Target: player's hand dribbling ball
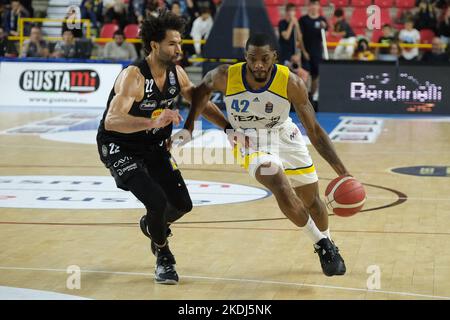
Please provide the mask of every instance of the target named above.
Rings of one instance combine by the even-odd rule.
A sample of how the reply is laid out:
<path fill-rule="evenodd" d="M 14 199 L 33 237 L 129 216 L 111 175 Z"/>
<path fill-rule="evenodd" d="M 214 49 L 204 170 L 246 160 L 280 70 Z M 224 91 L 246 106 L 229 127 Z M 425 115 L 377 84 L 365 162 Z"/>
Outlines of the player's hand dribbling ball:
<path fill-rule="evenodd" d="M 328 185 L 325 192 L 326 201 L 327 207 L 331 209 L 336 215 L 344 217 L 352 216 L 361 210 L 366 200 L 366 194 L 363 185 L 353 177 L 349 176 L 340 176 L 331 181 Z"/>

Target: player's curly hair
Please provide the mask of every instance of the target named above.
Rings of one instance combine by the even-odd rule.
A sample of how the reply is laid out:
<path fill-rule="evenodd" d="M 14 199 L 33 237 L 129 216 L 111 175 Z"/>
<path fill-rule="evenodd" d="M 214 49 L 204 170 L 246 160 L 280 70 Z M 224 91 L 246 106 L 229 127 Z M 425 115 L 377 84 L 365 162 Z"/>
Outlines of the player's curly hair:
<path fill-rule="evenodd" d="M 144 45 L 144 48 L 147 54 L 151 52 L 150 41 L 160 42 L 164 40 L 166 36 L 166 31 L 171 30 L 179 31 L 182 35 L 185 29 L 186 23 L 184 18 L 176 15 L 171 12 L 167 10 L 164 10 L 159 13 L 158 17 L 151 16 L 145 19 L 142 24 L 141 27 L 140 35 Z"/>

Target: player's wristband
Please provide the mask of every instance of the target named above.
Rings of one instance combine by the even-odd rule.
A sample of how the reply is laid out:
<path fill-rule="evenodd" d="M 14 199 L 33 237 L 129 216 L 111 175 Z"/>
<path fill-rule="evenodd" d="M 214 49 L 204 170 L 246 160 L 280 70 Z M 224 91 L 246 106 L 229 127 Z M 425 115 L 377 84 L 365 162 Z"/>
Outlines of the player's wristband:
<path fill-rule="evenodd" d="M 234 128 L 232 126 L 229 122 L 224 129 L 224 132 L 227 133 L 227 130 L 232 129 Z"/>

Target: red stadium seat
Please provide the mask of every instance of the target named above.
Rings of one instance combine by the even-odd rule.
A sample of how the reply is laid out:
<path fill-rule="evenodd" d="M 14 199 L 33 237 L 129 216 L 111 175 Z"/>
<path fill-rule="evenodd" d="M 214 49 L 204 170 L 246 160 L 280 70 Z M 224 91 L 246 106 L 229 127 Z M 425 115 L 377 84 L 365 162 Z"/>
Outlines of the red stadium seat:
<path fill-rule="evenodd" d="M 396 7 L 399 8 L 408 8 L 406 9 L 414 8 L 415 6 L 415 0 L 396 0 Z"/>
<path fill-rule="evenodd" d="M 361 36 L 359 35 L 366 36 L 366 28 L 364 27 L 360 28 L 362 27 L 354 27 L 356 28 L 352 28 L 356 36 Z"/>
<path fill-rule="evenodd" d="M 374 4 L 377 5 L 382 8 L 388 8 L 393 7 L 394 1 L 395 0 L 374 0 Z"/>
<path fill-rule="evenodd" d="M 330 1 L 327 0 L 320 0 L 320 5 L 323 6 L 328 6 L 328 2 Z"/>
<path fill-rule="evenodd" d="M 351 0 L 351 5 L 354 7 L 366 7 L 372 4 L 372 0 Z"/>
<path fill-rule="evenodd" d="M 424 30 L 420 30 L 420 36 L 421 38 L 420 43 L 431 44 L 433 39 L 435 36 L 435 34 L 433 30 L 429 29 L 422 29 Z"/>
<path fill-rule="evenodd" d="M 344 8 L 348 6 L 349 2 L 349 0 L 331 0 L 331 4 L 332 2 L 335 6 L 336 7 Z"/>
<path fill-rule="evenodd" d="M 268 6 L 280 6 L 285 5 L 285 1 L 283 0 L 264 0 L 264 1 L 267 7 Z"/>
<path fill-rule="evenodd" d="M 128 24 L 124 29 L 124 31 L 125 37 L 129 39 L 134 38 L 139 38 L 139 25 L 135 24 Z"/>
<path fill-rule="evenodd" d="M 303 14 L 302 15 L 302 10 L 300 6 L 298 7 L 297 8 L 296 15 L 297 19 L 300 19 L 301 18 Z"/>
<path fill-rule="evenodd" d="M 272 26 L 278 26 L 278 24 L 280 20 L 280 14 L 279 7 L 277 6 L 268 6 L 266 7 L 269 18 L 271 22 Z"/>
<path fill-rule="evenodd" d="M 382 8 L 381 11 L 381 26 L 385 25 L 383 24 L 388 24 L 392 25 L 392 20 L 390 14 L 390 9 L 388 8 Z"/>
<path fill-rule="evenodd" d="M 366 28 L 367 23 L 367 19 L 366 8 L 356 8 L 353 12 L 350 21 L 350 26 L 353 28 Z"/>
<path fill-rule="evenodd" d="M 339 42 L 340 39 L 342 39 L 342 37 L 332 35 L 331 32 L 327 32 L 326 34 L 327 42 Z"/>
<path fill-rule="evenodd" d="M 106 23 L 108 24 L 104 24 L 100 32 L 100 38 L 112 38 L 114 33 L 119 29 L 118 25 L 110 23 Z"/>
<path fill-rule="evenodd" d="M 307 4 L 308 2 L 308 0 L 288 0 L 287 2 L 291 3 L 297 6 L 303 6 Z"/>
<path fill-rule="evenodd" d="M 372 33 L 371 42 L 378 43 L 379 39 L 382 35 L 382 30 L 378 29 L 374 29 Z"/>

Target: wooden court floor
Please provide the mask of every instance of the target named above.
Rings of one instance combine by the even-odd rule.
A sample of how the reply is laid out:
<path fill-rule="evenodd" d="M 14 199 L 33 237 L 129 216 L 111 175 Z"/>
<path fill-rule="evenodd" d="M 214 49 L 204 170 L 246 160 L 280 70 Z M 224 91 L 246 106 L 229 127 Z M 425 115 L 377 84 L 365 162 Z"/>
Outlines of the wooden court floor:
<path fill-rule="evenodd" d="M 174 236 L 169 240 L 176 258 L 180 281 L 179 286 L 161 286 L 153 283 L 154 258 L 150 253 L 147 239 L 141 234 L 137 223 L 143 213 L 142 209 L 101 209 L 91 210 L 2 208 L 0 199 L 0 286 L 41 290 L 97 299 L 450 299 L 450 177 L 423 177 L 391 173 L 389 168 L 425 165 L 450 165 L 450 122 L 397 120 L 387 119 L 376 144 L 335 144 L 339 154 L 353 175 L 366 185 L 368 200 L 364 209 L 370 209 L 349 218 L 330 216 L 331 233 L 346 262 L 347 272 L 346 276 L 327 278 L 322 273 L 318 259 L 309 240 L 282 216 L 272 196 L 252 202 L 197 207 L 173 227 Z M 67 143 L 46 140 L 30 135 L 0 135 L 0 176 L 22 175 L 109 176 L 99 161 L 95 145 Z M 190 179 L 258 186 L 238 165 L 180 165 L 184 178 Z M 0 130 L 57 115 L 57 113 L 9 113 L 1 112 Z M 321 193 L 335 175 L 327 164 L 310 148 L 320 179 Z M 81 268 L 80 289 L 67 289 L 67 266 L 76 265 Z M 379 269 L 379 287 L 369 290 L 366 285 L 374 267 Z"/>

